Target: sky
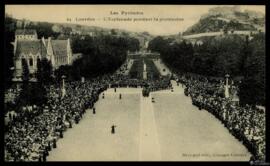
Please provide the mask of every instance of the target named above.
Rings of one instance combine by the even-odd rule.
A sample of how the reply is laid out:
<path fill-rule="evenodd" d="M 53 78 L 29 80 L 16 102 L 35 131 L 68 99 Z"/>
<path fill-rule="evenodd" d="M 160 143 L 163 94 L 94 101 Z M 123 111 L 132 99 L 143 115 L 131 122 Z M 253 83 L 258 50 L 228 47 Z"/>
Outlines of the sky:
<path fill-rule="evenodd" d="M 198 21 L 202 15 L 207 13 L 210 8 L 217 7 L 217 5 L 5 5 L 5 12 L 18 19 L 25 19 L 33 21 L 42 21 L 58 23 L 72 23 L 84 25 L 104 27 L 105 28 L 113 28 L 122 29 L 130 31 L 141 32 L 146 31 L 154 35 L 165 35 L 176 34 L 184 31 Z M 240 9 L 243 10 L 247 9 L 261 12 L 265 14 L 265 6 L 240 5 Z M 127 21 L 111 21 L 107 18 L 119 18 L 132 19 Z M 128 12 L 134 12 L 128 15 L 122 15 L 121 11 Z M 159 20 L 154 20 L 155 17 Z"/>

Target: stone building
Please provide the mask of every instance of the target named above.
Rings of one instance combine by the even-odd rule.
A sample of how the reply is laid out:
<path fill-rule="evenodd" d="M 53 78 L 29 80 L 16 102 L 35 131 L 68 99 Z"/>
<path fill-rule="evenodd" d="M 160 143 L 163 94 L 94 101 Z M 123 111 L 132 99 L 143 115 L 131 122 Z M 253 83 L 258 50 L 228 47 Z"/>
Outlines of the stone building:
<path fill-rule="evenodd" d="M 72 62 L 72 51 L 69 39 L 65 40 L 54 40 L 50 37 L 46 40 L 43 36 L 42 39 L 38 39 L 36 30 L 28 29 L 18 29 L 15 33 L 15 40 L 12 44 L 14 45 L 14 77 L 18 79 L 22 76 L 22 72 L 23 68 L 22 63 L 23 59 L 25 59 L 27 63 L 29 68 L 30 76 L 34 76 L 34 75 L 37 70 L 37 63 L 38 59 L 47 58 L 52 64 L 53 70 L 57 69 L 60 65 L 70 65 Z"/>

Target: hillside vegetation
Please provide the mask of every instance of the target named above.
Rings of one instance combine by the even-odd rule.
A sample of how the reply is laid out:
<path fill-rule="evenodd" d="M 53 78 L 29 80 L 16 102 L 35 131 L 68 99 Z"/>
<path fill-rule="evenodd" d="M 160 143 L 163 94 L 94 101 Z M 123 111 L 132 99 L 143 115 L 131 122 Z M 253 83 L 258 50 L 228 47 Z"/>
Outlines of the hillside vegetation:
<path fill-rule="evenodd" d="M 264 29 L 265 23 L 265 16 L 261 13 L 256 12 L 247 10 L 243 11 L 241 11 L 235 7 L 216 7 L 218 8 L 214 8 L 210 9 L 208 13 L 200 18 L 200 20 L 195 24 L 187 29 L 183 34 L 184 35 L 189 35 L 193 34 L 209 32 L 228 31 L 232 30 L 245 31 L 249 31 L 260 30 Z"/>

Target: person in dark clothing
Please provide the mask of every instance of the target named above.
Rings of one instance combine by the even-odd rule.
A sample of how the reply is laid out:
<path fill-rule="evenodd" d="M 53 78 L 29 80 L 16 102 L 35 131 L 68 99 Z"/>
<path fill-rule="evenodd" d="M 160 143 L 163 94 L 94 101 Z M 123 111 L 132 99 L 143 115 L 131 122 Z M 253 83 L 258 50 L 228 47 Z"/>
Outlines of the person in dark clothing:
<path fill-rule="evenodd" d="M 190 95 L 188 93 L 188 88 L 185 88 L 184 91 L 185 96 L 186 96 Z"/>
<path fill-rule="evenodd" d="M 45 147 L 45 150 L 46 156 L 50 156 L 49 155 L 48 147 Z"/>
<path fill-rule="evenodd" d="M 93 109 L 93 114 L 96 114 L 95 107 Z"/>
<path fill-rule="evenodd" d="M 79 122 L 79 116 L 77 114 L 75 117 L 75 123 L 78 124 Z"/>
<path fill-rule="evenodd" d="M 53 148 L 56 148 L 57 147 L 56 143 L 56 139 L 53 139 Z"/>
<path fill-rule="evenodd" d="M 10 112 L 9 115 L 9 120 L 12 120 L 12 116 Z"/>
<path fill-rule="evenodd" d="M 42 160 L 42 158 L 40 154 L 39 157 L 38 161 L 41 162 Z"/>
<path fill-rule="evenodd" d="M 103 94 L 102 98 L 104 99 L 105 98 L 104 93 Z"/>
<path fill-rule="evenodd" d="M 111 133 L 114 134 L 115 133 L 115 129 L 116 125 L 112 125 L 111 128 Z"/>
<path fill-rule="evenodd" d="M 122 97 L 121 93 L 119 96 L 119 99 L 123 98 Z"/>
<path fill-rule="evenodd" d="M 45 151 L 43 153 L 43 162 L 46 162 L 46 159 L 47 155 Z"/>
<path fill-rule="evenodd" d="M 49 141 L 48 144 L 48 151 L 51 151 L 51 146 Z"/>
<path fill-rule="evenodd" d="M 116 92 L 116 88 L 114 88 L 114 92 Z"/>
<path fill-rule="evenodd" d="M 69 121 L 69 128 L 72 128 L 72 123 L 73 122 Z"/>
<path fill-rule="evenodd" d="M 60 138 L 63 138 L 63 132 L 64 131 L 60 130 Z"/>
<path fill-rule="evenodd" d="M 82 118 L 82 112 L 79 113 L 80 119 Z"/>
<path fill-rule="evenodd" d="M 256 159 L 254 155 L 251 155 L 249 162 L 250 160 L 250 162 L 254 162 Z"/>

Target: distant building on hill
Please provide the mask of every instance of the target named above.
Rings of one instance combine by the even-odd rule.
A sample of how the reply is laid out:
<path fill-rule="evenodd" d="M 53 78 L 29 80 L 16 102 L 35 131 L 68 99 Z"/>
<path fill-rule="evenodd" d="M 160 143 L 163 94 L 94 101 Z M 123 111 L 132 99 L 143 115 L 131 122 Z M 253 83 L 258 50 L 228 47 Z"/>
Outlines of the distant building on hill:
<path fill-rule="evenodd" d="M 54 40 L 50 37 L 46 40 L 43 36 L 42 39 L 38 39 L 36 30 L 30 29 L 17 29 L 15 33 L 15 40 L 12 44 L 14 45 L 14 78 L 21 79 L 23 67 L 22 64 L 23 59 L 25 59 L 28 65 L 30 76 L 34 77 L 37 70 L 37 63 L 38 59 L 42 59 L 45 58 L 51 61 L 53 69 L 57 69 L 60 65 L 68 65 L 72 64 L 72 51 L 70 41 L 70 39 L 64 40 Z"/>
<path fill-rule="evenodd" d="M 38 39 L 36 31 L 32 29 L 17 29 L 15 32 L 15 40 L 19 41 L 26 40 L 36 40 Z"/>

